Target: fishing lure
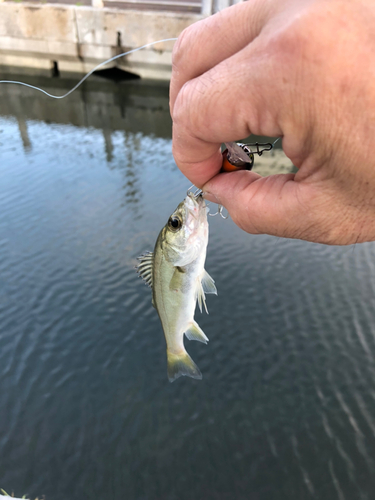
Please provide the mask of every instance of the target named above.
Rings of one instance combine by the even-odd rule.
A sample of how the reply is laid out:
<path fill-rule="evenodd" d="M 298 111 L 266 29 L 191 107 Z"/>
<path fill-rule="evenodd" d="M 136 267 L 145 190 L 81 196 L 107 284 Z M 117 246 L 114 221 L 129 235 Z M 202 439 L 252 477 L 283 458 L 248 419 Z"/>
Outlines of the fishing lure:
<path fill-rule="evenodd" d="M 254 164 L 254 154 L 258 154 L 258 156 L 262 156 L 263 152 L 272 150 L 275 144 L 281 138 L 277 138 L 273 143 L 259 143 L 247 144 L 232 142 L 225 142 L 226 149 L 222 153 L 223 161 L 221 171 L 224 172 L 231 172 L 239 170 L 251 170 Z M 224 207 L 219 204 L 217 212 L 213 214 L 209 213 L 208 216 L 213 216 L 220 215 L 220 218 L 227 219 L 229 215 L 224 216 L 223 211 Z M 255 147 L 256 151 L 253 153 L 250 147 Z"/>
<path fill-rule="evenodd" d="M 222 154 L 223 158 L 222 169 L 223 172 L 230 172 L 240 170 L 252 170 L 254 163 L 254 153 L 262 157 L 263 152 L 272 150 L 274 145 L 278 139 L 273 143 L 259 143 L 247 144 L 232 142 L 228 142 L 224 143 L 226 147 Z M 251 147 L 255 147 L 256 151 L 252 152 Z"/>

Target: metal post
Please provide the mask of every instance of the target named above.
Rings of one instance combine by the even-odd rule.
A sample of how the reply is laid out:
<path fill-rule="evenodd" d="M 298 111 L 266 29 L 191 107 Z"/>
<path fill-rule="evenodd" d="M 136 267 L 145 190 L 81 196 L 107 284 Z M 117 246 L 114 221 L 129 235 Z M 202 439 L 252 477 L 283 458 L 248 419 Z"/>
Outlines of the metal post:
<path fill-rule="evenodd" d="M 215 7 L 214 11 L 217 12 L 222 10 L 228 7 L 232 4 L 231 0 L 215 0 Z"/>
<path fill-rule="evenodd" d="M 201 14 L 206 16 L 210 16 L 213 12 L 213 0 L 202 0 L 201 9 Z"/>

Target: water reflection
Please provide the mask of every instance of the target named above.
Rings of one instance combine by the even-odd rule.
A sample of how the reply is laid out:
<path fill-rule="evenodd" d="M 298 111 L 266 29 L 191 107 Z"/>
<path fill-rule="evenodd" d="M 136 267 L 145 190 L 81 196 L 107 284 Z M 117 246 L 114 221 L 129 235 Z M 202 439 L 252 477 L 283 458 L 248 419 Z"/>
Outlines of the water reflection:
<path fill-rule="evenodd" d="M 168 86 L 160 83 L 156 85 L 152 82 L 136 82 L 132 81 L 118 82 L 104 81 L 94 75 L 75 92 L 62 101 L 52 99 L 30 88 L 11 85 L 0 85 L 0 96 L 2 103 L 0 111 L 0 116 L 12 116 L 24 122 L 28 120 L 38 120 L 46 123 L 67 124 L 79 127 L 91 127 L 105 131 L 111 131 L 124 130 L 135 133 L 140 132 L 145 135 L 154 135 L 155 137 L 170 138 L 171 134 L 171 122 L 169 113 Z M 17 79 L 42 88 L 53 94 L 61 95 L 78 83 L 74 79 L 66 80 L 27 76 L 8 75 L 1 73 L 0 78 L 5 79 Z"/>
<path fill-rule="evenodd" d="M 98 129 L 102 132 L 104 151 L 108 168 L 120 170 L 123 175 L 124 203 L 128 205 L 136 217 L 140 216 L 138 208 L 141 197 L 141 191 L 139 171 L 143 168 L 146 155 L 140 154 L 143 137 L 171 139 L 171 121 L 169 111 L 168 86 L 164 84 L 149 82 L 114 82 L 100 79 L 94 75 L 83 87 L 62 102 L 54 100 L 29 88 L 6 85 L 0 85 L 0 98 L 3 104 L 0 110 L 0 116 L 11 116 L 16 118 L 24 152 L 29 153 L 33 147 L 28 128 L 28 122 L 42 121 L 47 124 L 55 124 L 73 126 L 86 129 Z M 50 79 L 30 76 L 9 76 L 2 74 L 1 78 L 18 79 L 42 88 L 54 95 L 60 95 L 70 89 L 74 84 L 73 80 Z M 45 137 L 46 148 L 48 146 L 48 137 Z M 152 152 L 155 148 L 149 143 Z M 151 153 L 148 160 L 152 161 Z"/>
<path fill-rule="evenodd" d="M 128 134 L 124 133 L 124 143 L 127 153 L 127 160 L 125 174 L 125 182 L 124 186 L 126 202 L 132 206 L 137 214 L 137 205 L 140 201 L 139 193 L 140 189 L 140 174 L 139 169 L 143 167 L 137 164 L 137 156 L 141 146 L 141 142 L 137 136 L 135 136 L 133 142 Z"/>
<path fill-rule="evenodd" d="M 31 150 L 31 143 L 28 132 L 26 120 L 20 117 L 17 117 L 18 126 L 23 145 L 23 148 L 26 154 L 28 152 Z"/>
<path fill-rule="evenodd" d="M 159 320 L 151 304 L 150 291 L 133 272 L 137 256 L 153 247 L 157 234 L 190 185 L 172 162 L 167 88 L 136 83 L 115 85 L 94 81 L 68 101 L 56 102 L 20 88 L 0 87 L 2 103 L 0 117 L 0 486 L 21 496 L 24 492 L 57 500 L 105 498 L 116 500 L 189 500 L 193 498 L 212 500 L 354 500 L 370 500 L 375 490 L 375 355 L 375 245 L 366 244 L 347 249 L 243 234 L 231 221 L 211 217 L 207 269 L 217 283 L 219 297 L 208 297 L 209 316 L 200 314 L 197 321 L 211 340 L 204 349 L 189 342 L 188 350 L 203 372 L 203 381 L 180 380 L 170 386 L 166 376 L 165 344 Z M 256 171 L 291 169 L 279 150 L 254 162 Z M 63 91 L 72 86 L 55 79 L 49 90 Z"/>
<path fill-rule="evenodd" d="M 94 75 L 74 93 L 61 103 L 31 89 L 8 85 L 0 85 L 0 97 L 2 101 L 0 116 L 11 116 L 16 117 L 25 152 L 30 151 L 31 145 L 27 130 L 27 120 L 36 120 L 51 124 L 67 124 L 79 127 L 101 129 L 103 135 L 107 162 L 112 169 L 114 146 L 112 140 L 113 132 L 123 131 L 127 134 L 135 134 L 171 139 L 171 123 L 169 108 L 168 86 L 164 83 L 131 81 L 119 82 L 105 81 Z M 262 175 L 269 175 L 294 171 L 293 165 L 283 153 L 279 142 L 272 151 L 261 156 L 255 155 L 254 170 Z M 53 94 L 61 95 L 74 86 L 77 81 L 26 76 L 11 76 L 0 74 L 1 79 L 15 78 L 40 87 Z M 255 142 L 261 138 L 252 136 L 251 141 Z M 125 149 L 129 152 L 129 143 Z"/>

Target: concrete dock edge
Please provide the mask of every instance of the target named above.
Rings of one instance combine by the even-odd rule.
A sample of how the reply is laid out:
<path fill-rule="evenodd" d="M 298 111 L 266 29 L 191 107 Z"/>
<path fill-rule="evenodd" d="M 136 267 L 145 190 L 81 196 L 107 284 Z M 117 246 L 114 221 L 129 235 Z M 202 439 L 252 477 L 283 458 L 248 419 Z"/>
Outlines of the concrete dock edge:
<path fill-rule="evenodd" d="M 60 74 L 68 73 L 85 74 L 101 62 L 123 52 L 157 40 L 177 37 L 186 27 L 204 17 L 200 14 L 148 11 L 125 10 L 110 8 L 100 8 L 70 5 L 0 2 L 0 70 L 17 69 L 19 73 L 30 70 L 46 76 L 57 69 Z M 168 80 L 171 74 L 171 56 L 174 42 L 165 42 L 123 57 L 107 66 L 114 66 L 145 78 Z"/>

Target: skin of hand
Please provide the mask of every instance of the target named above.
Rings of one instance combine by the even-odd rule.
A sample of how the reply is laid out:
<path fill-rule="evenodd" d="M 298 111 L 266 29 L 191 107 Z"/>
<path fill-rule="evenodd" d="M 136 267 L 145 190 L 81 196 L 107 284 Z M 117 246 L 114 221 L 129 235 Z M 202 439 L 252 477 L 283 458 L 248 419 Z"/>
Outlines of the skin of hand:
<path fill-rule="evenodd" d="M 347 244 L 375 240 L 375 157 L 373 140 L 375 133 L 375 2 L 371 0 L 248 0 L 198 22 L 186 29 L 175 44 L 170 92 L 170 106 L 173 123 L 173 154 L 179 168 L 193 184 L 202 188 L 207 199 L 223 205 L 240 228 L 252 234 L 268 234 L 329 244 Z M 222 162 L 219 144 L 251 135 L 283 136 L 283 150 L 298 169 L 297 174 L 276 175 L 263 178 L 253 172 L 220 173 Z"/>

